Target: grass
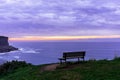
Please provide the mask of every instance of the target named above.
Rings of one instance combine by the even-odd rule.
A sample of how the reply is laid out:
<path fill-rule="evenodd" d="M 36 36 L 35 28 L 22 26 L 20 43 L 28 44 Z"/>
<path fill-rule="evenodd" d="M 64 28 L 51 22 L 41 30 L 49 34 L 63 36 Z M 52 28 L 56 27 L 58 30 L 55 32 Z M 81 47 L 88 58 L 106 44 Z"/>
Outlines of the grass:
<path fill-rule="evenodd" d="M 58 67 L 55 71 L 47 71 L 41 72 L 40 70 L 41 66 L 45 66 L 43 65 L 35 66 L 31 65 L 24 67 L 19 68 L 10 73 L 7 74 L 3 76 L 0 76 L 0 80 L 119 80 L 120 78 L 120 58 L 116 58 L 113 60 L 107 61 L 109 60 L 89 61 L 84 62 L 77 64 L 79 63 L 74 63 L 74 62 L 67 64 L 63 64 Z"/>

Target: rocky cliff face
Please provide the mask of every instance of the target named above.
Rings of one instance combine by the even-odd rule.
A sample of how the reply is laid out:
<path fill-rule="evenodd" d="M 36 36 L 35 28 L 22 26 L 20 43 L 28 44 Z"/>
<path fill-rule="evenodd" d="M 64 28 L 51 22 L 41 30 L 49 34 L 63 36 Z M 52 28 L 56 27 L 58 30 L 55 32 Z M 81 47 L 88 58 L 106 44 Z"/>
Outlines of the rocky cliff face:
<path fill-rule="evenodd" d="M 0 36 L 0 46 L 9 46 L 8 39 L 8 37 Z"/>
<path fill-rule="evenodd" d="M 8 37 L 2 36 L 0 36 L 0 53 L 13 51 L 16 50 L 17 50 L 19 49 L 12 46 L 9 45 L 8 41 Z"/>

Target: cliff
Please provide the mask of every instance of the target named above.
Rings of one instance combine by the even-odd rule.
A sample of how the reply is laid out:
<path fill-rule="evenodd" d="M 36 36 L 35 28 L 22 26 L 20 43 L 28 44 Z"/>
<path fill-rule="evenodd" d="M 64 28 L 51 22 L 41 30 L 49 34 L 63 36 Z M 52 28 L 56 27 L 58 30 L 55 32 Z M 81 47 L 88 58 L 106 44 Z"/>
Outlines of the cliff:
<path fill-rule="evenodd" d="M 8 41 L 8 37 L 2 36 L 0 36 L 0 53 L 13 51 L 16 50 L 17 50 L 19 49 L 12 46 L 10 46 Z"/>

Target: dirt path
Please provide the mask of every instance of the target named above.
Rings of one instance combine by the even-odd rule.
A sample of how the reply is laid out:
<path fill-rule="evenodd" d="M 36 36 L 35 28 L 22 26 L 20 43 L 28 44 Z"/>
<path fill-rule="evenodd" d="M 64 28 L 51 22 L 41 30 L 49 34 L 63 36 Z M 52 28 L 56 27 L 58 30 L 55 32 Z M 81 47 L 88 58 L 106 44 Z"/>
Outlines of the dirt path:
<path fill-rule="evenodd" d="M 51 65 L 47 65 L 41 68 L 41 72 L 46 71 L 54 71 L 55 70 L 58 65 L 59 67 L 59 64 L 49 64 Z"/>

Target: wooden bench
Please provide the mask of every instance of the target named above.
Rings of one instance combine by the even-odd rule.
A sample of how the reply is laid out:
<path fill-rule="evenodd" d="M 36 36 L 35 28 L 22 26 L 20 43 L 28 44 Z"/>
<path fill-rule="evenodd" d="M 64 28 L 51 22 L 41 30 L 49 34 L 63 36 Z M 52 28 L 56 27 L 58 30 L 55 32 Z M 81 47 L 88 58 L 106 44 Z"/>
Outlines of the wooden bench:
<path fill-rule="evenodd" d="M 63 53 L 63 57 L 62 58 L 58 58 L 60 61 L 61 64 L 63 60 L 64 61 L 66 62 L 68 58 L 69 59 L 78 58 L 78 61 L 80 61 L 80 58 L 83 59 L 84 62 L 85 52 L 86 51 L 81 51 L 79 52 L 65 52 Z"/>

